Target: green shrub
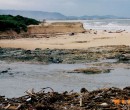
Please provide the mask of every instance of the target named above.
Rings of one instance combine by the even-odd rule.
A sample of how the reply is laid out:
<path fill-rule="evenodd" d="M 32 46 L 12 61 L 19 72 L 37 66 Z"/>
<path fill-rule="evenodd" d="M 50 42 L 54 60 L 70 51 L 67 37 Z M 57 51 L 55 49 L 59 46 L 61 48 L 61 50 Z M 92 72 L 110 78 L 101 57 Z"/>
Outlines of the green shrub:
<path fill-rule="evenodd" d="M 18 33 L 20 33 L 21 29 L 22 30 L 26 32 L 27 30 L 27 26 L 32 24 L 33 25 L 38 25 L 39 23 L 40 22 L 34 19 L 23 17 L 19 15 L 15 16 L 9 15 L 0 15 L 0 31 L 14 30 L 15 31 Z"/>

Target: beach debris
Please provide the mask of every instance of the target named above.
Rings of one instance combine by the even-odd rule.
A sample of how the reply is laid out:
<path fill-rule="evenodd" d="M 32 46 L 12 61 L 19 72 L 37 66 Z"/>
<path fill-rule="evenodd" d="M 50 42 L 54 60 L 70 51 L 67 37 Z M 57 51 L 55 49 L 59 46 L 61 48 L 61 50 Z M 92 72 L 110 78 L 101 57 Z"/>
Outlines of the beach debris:
<path fill-rule="evenodd" d="M 107 107 L 109 105 L 106 103 L 101 103 L 100 105 L 104 107 Z"/>
<path fill-rule="evenodd" d="M 123 89 L 113 87 L 111 88 L 105 88 L 92 91 L 88 91 L 86 88 L 82 88 L 80 91 L 80 93 L 74 92 L 68 92 L 66 91 L 62 93 L 55 92 L 52 88 L 48 87 L 44 88 L 42 88 L 39 92 L 35 92 L 34 89 L 28 90 L 26 91 L 27 95 L 17 98 L 5 98 L 4 96 L 0 96 L 0 110 L 129 110 L 130 106 L 130 87 L 126 87 Z M 50 91 L 47 91 L 47 89 L 50 89 Z"/>
<path fill-rule="evenodd" d="M 118 30 L 114 31 L 110 31 L 107 33 L 121 33 L 125 31 L 126 30 Z"/>
<path fill-rule="evenodd" d="M 29 96 L 35 96 L 34 87 L 33 89 L 25 91 Z"/>
<path fill-rule="evenodd" d="M 84 106 L 83 105 L 83 96 L 81 92 L 80 97 L 80 107 Z"/>
<path fill-rule="evenodd" d="M 88 93 L 88 90 L 85 88 L 81 88 L 80 92 L 83 93 Z"/>

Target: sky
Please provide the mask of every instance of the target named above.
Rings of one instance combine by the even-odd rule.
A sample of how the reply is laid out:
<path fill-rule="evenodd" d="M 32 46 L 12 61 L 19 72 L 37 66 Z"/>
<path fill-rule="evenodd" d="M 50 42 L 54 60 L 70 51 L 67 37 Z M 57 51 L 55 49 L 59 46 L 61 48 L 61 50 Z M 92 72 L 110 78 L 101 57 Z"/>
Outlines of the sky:
<path fill-rule="evenodd" d="M 112 15 L 124 17 L 130 17 L 130 0 L 0 0 L 0 9 L 23 10 L 29 10 L 40 11 L 55 12 L 59 12 L 65 15 L 70 16 L 70 15 L 73 16 L 91 15 Z"/>

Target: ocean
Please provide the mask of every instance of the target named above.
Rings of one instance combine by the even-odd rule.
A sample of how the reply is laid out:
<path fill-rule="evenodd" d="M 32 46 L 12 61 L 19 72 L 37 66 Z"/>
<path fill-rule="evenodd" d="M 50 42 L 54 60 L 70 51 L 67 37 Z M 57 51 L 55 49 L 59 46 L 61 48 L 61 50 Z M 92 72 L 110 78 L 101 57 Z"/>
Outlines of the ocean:
<path fill-rule="evenodd" d="M 104 30 L 123 30 L 130 31 L 130 19 L 104 19 L 100 20 L 85 20 L 80 22 L 83 22 L 84 26 L 85 29 L 89 29 Z"/>

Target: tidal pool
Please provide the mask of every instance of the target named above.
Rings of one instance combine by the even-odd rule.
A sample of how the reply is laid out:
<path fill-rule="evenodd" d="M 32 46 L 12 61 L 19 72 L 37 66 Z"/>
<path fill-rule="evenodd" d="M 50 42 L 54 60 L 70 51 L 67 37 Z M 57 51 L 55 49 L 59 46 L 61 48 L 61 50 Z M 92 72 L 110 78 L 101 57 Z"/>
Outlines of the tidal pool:
<path fill-rule="evenodd" d="M 9 98 L 16 97 L 24 95 L 26 90 L 34 88 L 36 91 L 40 91 L 42 87 L 43 88 L 46 87 L 50 87 L 54 89 L 54 91 L 61 92 L 65 91 L 69 91 L 73 90 L 77 92 L 79 92 L 82 87 L 84 87 L 88 89 L 88 90 L 92 90 L 100 88 L 113 87 L 118 87 L 122 88 L 130 85 L 130 69 L 117 68 L 111 71 L 110 73 L 94 74 L 89 75 L 80 73 L 69 73 L 66 71 L 70 71 L 74 69 L 81 68 L 85 68 L 88 66 L 85 64 L 52 64 L 46 65 L 34 64 L 30 64 L 17 62 L 11 63 L 3 61 L 0 61 L 0 95 L 4 95 Z"/>

